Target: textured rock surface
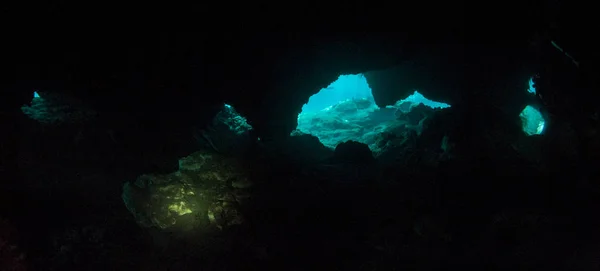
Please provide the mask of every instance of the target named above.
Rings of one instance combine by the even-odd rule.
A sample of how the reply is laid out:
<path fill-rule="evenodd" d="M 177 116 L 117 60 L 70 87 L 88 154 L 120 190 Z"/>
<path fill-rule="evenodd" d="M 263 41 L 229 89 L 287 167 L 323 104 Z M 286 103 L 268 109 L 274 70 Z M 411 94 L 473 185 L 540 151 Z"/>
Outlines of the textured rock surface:
<path fill-rule="evenodd" d="M 127 208 L 135 218 L 138 224 L 145 227 L 154 227 L 164 230 L 168 229 L 181 231 L 204 230 L 212 224 L 220 228 L 240 224 L 244 221 L 236 207 L 238 203 L 233 189 L 244 189 L 252 186 L 252 182 L 248 180 L 243 168 L 236 160 L 227 158 L 215 153 L 205 152 L 197 152 L 179 160 L 180 167 L 178 171 L 164 175 L 142 175 L 134 182 L 124 183 L 122 197 Z"/>
<path fill-rule="evenodd" d="M 26 33 L 24 35 L 3 34 L 0 121 L 0 212 L 18 228 L 20 240 L 12 240 L 35 270 L 378 270 L 403 269 L 440 270 L 466 266 L 487 269 L 598 270 L 598 228 L 600 136 L 598 112 L 598 41 L 590 38 L 599 17 L 585 2 L 559 1 L 505 1 L 501 2 L 448 1 L 376 2 L 304 1 L 294 3 L 212 2 L 174 11 L 166 3 L 137 5 L 129 10 L 125 5 L 94 5 L 92 10 L 80 4 L 52 3 L 26 6 L 22 15 L 13 9 L 21 3 L 12 3 L 5 8 L 15 24 L 51 15 L 43 24 L 61 17 L 60 9 L 73 8 L 72 14 L 90 15 L 97 11 L 106 19 L 116 10 L 131 20 L 133 14 L 149 14 L 155 18 L 192 18 L 195 33 L 162 33 L 127 30 Z M 453 104 L 449 111 L 429 117 L 421 134 L 403 132 L 385 139 L 406 144 L 369 164 L 339 162 L 312 136 L 289 139 L 303 103 L 342 74 L 366 73 L 379 106 L 390 104 L 416 88 L 429 98 Z M 172 180 L 201 179 L 229 187 L 227 173 L 194 175 L 204 164 L 184 162 L 181 176 L 169 175 L 179 170 L 178 159 L 208 146 L 199 143 L 194 130 L 208 127 L 226 102 L 236 108 L 254 128 L 252 145 L 241 163 L 247 166 L 261 160 L 267 174 L 251 187 L 237 190 L 199 208 L 207 213 L 202 220 L 214 235 L 177 225 L 195 225 L 180 204 L 169 210 L 159 203 L 186 187 Z M 63 126 L 41 125 L 25 116 L 20 108 L 29 103 L 34 90 L 74 97 L 98 114 L 92 121 Z M 157 191 L 150 193 L 143 187 L 132 198 L 135 203 L 157 194 L 160 226 L 176 218 L 176 224 L 164 230 L 154 227 L 141 229 L 121 198 L 123 183 L 148 173 Z M 549 122 L 543 137 L 527 137 L 520 131 L 518 114 L 528 103 L 541 107 Z M 537 95 L 526 93 L 528 79 L 536 73 Z M 551 45 L 556 41 L 579 65 Z M 215 31 L 222 23 L 233 27 L 231 31 Z M 132 204 L 150 218 L 144 204 Z M 243 214 L 243 227 L 228 226 L 240 222 L 238 214 Z M 217 149 L 221 150 L 215 136 L 209 135 Z M 228 209 L 238 203 L 245 208 Z"/>

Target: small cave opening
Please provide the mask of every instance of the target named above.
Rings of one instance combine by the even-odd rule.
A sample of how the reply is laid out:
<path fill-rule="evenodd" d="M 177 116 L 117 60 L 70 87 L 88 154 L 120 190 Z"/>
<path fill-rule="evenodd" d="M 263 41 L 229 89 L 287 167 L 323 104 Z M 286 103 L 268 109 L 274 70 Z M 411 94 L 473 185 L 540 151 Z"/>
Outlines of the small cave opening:
<path fill-rule="evenodd" d="M 252 135 L 253 127 L 249 124 L 247 119 L 236 110 L 232 105 L 225 103 L 212 119 L 212 122 L 205 127 L 196 127 L 194 130 L 194 137 L 197 142 L 201 143 L 202 147 L 209 149 L 222 154 L 243 154 L 250 144 L 256 140 L 260 140 Z"/>
<path fill-rule="evenodd" d="M 241 135 L 247 133 L 254 128 L 249 124 L 247 119 L 245 117 L 238 113 L 236 109 L 232 106 L 228 104 L 224 104 L 224 106 L 222 110 L 218 112 L 214 119 L 214 123 L 221 122 L 228 127 L 230 131 L 234 132 L 237 135 Z"/>
<path fill-rule="evenodd" d="M 528 105 L 521 111 L 520 116 L 523 131 L 526 135 L 530 136 L 535 135 L 540 135 L 544 132 L 545 124 L 545 120 L 542 115 L 537 109 L 530 105 Z"/>
<path fill-rule="evenodd" d="M 529 87 L 527 91 L 530 93 L 535 95 L 536 93 L 536 89 L 535 84 L 533 79 L 535 78 L 531 77 L 528 82 Z"/>
<path fill-rule="evenodd" d="M 298 116 L 298 125 L 292 135 L 309 134 L 317 137 L 322 144 L 331 149 L 335 149 L 338 144 L 349 141 L 354 141 L 366 144 L 376 155 L 382 152 L 387 146 L 381 142 L 393 135 L 413 131 L 419 136 L 423 128 L 423 123 L 428 117 L 433 109 L 443 109 L 451 106 L 448 104 L 429 100 L 416 90 L 413 94 L 392 104 L 381 108 L 376 104 L 370 87 L 363 74 L 351 74 L 349 75 L 340 75 L 338 79 L 309 98 L 302 111 Z"/>
<path fill-rule="evenodd" d="M 45 90 L 35 89 L 32 94 L 32 98 L 29 104 L 26 104 L 21 107 L 21 111 L 29 118 L 39 123 L 46 125 L 73 124 L 78 124 L 89 121 L 97 116 L 97 112 L 87 103 L 75 97 L 58 92 L 46 92 Z"/>
<path fill-rule="evenodd" d="M 520 121 L 521 119 L 522 130 L 527 136 L 540 135 L 543 133 L 546 125 L 546 121 L 541 112 L 537 108 L 532 105 L 528 105 L 519 113 Z M 530 77 L 528 82 L 528 86 L 527 92 L 533 95 L 537 95 L 536 86 L 535 87 L 534 77 Z"/>

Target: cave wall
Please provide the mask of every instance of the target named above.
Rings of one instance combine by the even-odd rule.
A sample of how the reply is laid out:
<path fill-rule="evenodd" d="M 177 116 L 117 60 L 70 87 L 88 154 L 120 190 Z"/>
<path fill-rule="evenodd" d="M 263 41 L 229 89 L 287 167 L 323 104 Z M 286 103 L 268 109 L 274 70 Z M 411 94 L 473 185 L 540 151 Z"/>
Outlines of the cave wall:
<path fill-rule="evenodd" d="M 470 165 L 452 175 L 440 176 L 448 194 L 479 199 L 489 196 L 499 200 L 507 195 L 545 195 L 537 189 L 559 189 L 592 171 L 589 181 L 597 180 L 600 146 L 597 109 L 598 64 L 597 42 L 589 40 L 588 18 L 597 18 L 594 8 L 581 15 L 584 6 L 571 1 L 569 12 L 579 15 L 575 21 L 565 14 L 560 24 L 568 24 L 570 29 L 543 34 L 533 55 L 528 38 L 545 24 L 543 4 L 513 1 L 472 3 L 459 1 L 441 3 L 430 1 L 395 2 L 385 5 L 380 2 L 304 1 L 296 3 L 266 4 L 254 1 L 223 8 L 223 15 L 215 8 L 202 6 L 202 15 L 192 9 L 177 13 L 177 17 L 194 18 L 194 33 L 154 33 L 129 30 L 77 33 L 26 33 L 19 37 L 3 36 L 8 49 L 3 50 L 0 109 L 0 208 L 3 214 L 34 214 L 35 223 L 29 223 L 30 240 L 45 238 L 58 217 L 73 217 L 80 214 L 62 210 L 40 213 L 44 209 L 72 202 L 90 215 L 96 212 L 86 204 L 91 202 L 99 208 L 123 209 L 119 194 L 122 182 L 143 173 L 156 172 L 151 164 L 172 162 L 192 151 L 190 126 L 204 127 L 225 101 L 233 105 L 255 126 L 256 134 L 265 140 L 285 136 L 296 126 L 296 117 L 309 97 L 344 73 L 365 73 L 379 105 L 389 104 L 417 89 L 427 97 L 453 104 L 450 114 L 444 118 L 445 130 L 435 130 L 435 138 L 447 133 Z M 52 128 L 44 131 L 23 116 L 20 107 L 29 101 L 34 88 L 73 96 L 89 104 L 99 112 L 99 117 L 84 127 Z M 547 178 L 533 184 L 521 183 L 520 163 L 515 162 L 512 142 L 519 137 L 518 112 L 527 102 L 542 102 L 556 124 L 543 138 L 530 138 L 521 144 L 538 147 L 549 159 Z M 31 191 L 17 162 L 22 151 L 55 169 L 49 174 L 41 168 L 37 194 Z M 581 61 L 581 68 L 575 68 L 546 43 L 557 33 L 562 46 Z M 537 71 L 542 75 L 539 90 L 544 98 L 528 96 L 525 90 L 527 78 Z M 564 157 L 556 143 L 570 149 L 573 139 L 581 140 L 580 150 L 588 159 Z M 108 180 L 82 179 L 76 175 L 86 169 L 111 173 Z M 81 128 L 92 135 L 79 146 L 72 145 L 72 139 Z M 585 203 L 586 198 L 565 192 L 564 201 Z M 472 208 L 480 208 L 477 200 L 464 210 L 464 217 L 472 217 Z M 29 8 L 16 22 L 38 17 Z M 137 6 L 129 14 L 144 13 L 161 16 Z M 574 136 L 563 136 L 562 127 L 574 128 Z M 235 26 L 230 32 L 215 31 L 224 24 Z M 116 131 L 117 145 L 107 135 L 107 130 Z M 39 129 L 36 134 L 23 129 L 30 126 Z M 29 142 L 42 142 L 27 148 L 21 146 Z M 595 206 L 584 209 L 587 213 L 594 213 Z M 114 195 L 115 201 L 106 200 L 105 195 Z M 492 187 L 489 179 L 500 179 Z M 543 69 L 536 69 L 535 64 L 540 62 Z M 15 191 L 14 186 L 28 191 Z"/>
<path fill-rule="evenodd" d="M 236 27 L 227 32 L 209 31 L 212 24 L 204 24 L 205 8 L 193 7 L 180 12 L 179 17 L 198 18 L 198 32 L 156 33 L 125 30 L 108 32 L 82 33 L 32 33 L 25 38 L 16 38 L 14 61 L 28 66 L 21 77 L 41 89 L 67 93 L 92 104 L 99 112 L 135 114 L 137 118 L 151 123 L 159 119 L 172 125 L 193 122 L 200 126 L 210 120 L 216 106 L 227 101 L 247 116 L 262 137 L 287 135 L 302 105 L 311 95 L 343 73 L 356 73 L 384 69 L 410 59 L 423 71 L 410 73 L 414 82 L 430 82 L 437 93 L 439 84 L 451 76 L 444 73 L 454 69 L 420 64 L 424 61 L 430 64 L 438 60 L 431 57 L 432 52 L 438 52 L 437 58 L 443 57 L 442 44 L 471 42 L 475 39 L 501 40 L 526 37 L 531 30 L 521 28 L 521 24 L 532 19 L 527 5 L 521 5 L 512 14 L 510 22 L 506 22 L 499 11 L 513 9 L 509 2 L 494 7 L 494 13 L 468 13 L 473 7 L 467 2 L 442 3 L 427 1 L 406 2 L 399 8 L 395 2 L 381 1 L 374 2 L 306 1 L 292 5 L 263 5 L 259 2 L 244 3 L 221 10 L 216 5 L 211 14 Z M 382 95 L 375 94 L 385 103 L 393 98 Z M 116 115 L 106 122 L 120 122 Z M 162 7 L 164 14 L 170 10 L 166 7 Z M 483 24 L 488 31 L 480 32 Z M 437 98 L 431 89 L 431 99 Z M 477 22 L 477 27 L 472 27 L 471 22 Z"/>
<path fill-rule="evenodd" d="M 388 69 L 369 71 L 364 74 L 373 92 L 375 100 L 380 107 L 393 104 L 397 101 L 405 98 L 417 90 L 422 94 L 429 99 L 450 104 L 455 104 L 459 102 L 463 87 L 465 86 L 460 84 L 465 80 L 464 76 L 465 50 L 461 45 L 446 45 L 441 46 L 431 45 L 420 50 L 398 65 Z"/>
<path fill-rule="evenodd" d="M 230 103 L 249 119 L 251 123 L 263 138 L 287 136 L 297 126 L 296 119 L 303 105 L 308 101 L 309 97 L 336 80 L 340 74 L 355 74 L 371 69 L 380 69 L 390 67 L 398 63 L 401 56 L 402 40 L 384 41 L 385 36 L 369 36 L 368 40 L 364 35 L 332 35 L 334 36 L 305 38 L 295 37 L 282 43 L 281 47 L 286 49 L 269 53 L 277 56 L 272 58 L 251 60 L 250 63 L 259 63 L 259 67 L 248 69 L 242 78 L 247 79 L 242 85 L 247 89 L 257 89 L 251 97 L 241 96 L 233 97 Z M 269 67 L 263 66 L 266 60 Z M 263 43 L 272 40 L 264 39 Z M 248 56 L 258 55 L 254 53 Z"/>
<path fill-rule="evenodd" d="M 89 104 L 101 114 L 92 127 L 116 129 L 120 133 L 130 135 L 128 140 L 145 141 L 148 145 L 157 144 L 157 140 L 175 132 L 185 134 L 189 126 L 201 127 L 209 122 L 223 102 L 230 103 L 249 119 L 258 136 L 265 139 L 286 136 L 295 128 L 297 115 L 310 96 L 336 79 L 338 75 L 365 72 L 378 104 L 383 105 L 404 97 L 408 89 L 416 88 L 428 98 L 454 104 L 479 104 L 483 101 L 497 101 L 497 97 L 486 97 L 480 90 L 490 86 L 489 82 L 502 81 L 506 71 L 514 70 L 515 62 L 496 67 L 479 65 L 505 59 L 519 59 L 526 52 L 524 42 L 539 25 L 534 20 L 543 13 L 530 14 L 537 3 L 519 4 L 518 10 L 508 2 L 473 13 L 467 12 L 475 7 L 466 2 L 435 3 L 419 1 L 406 3 L 399 9 L 396 3 L 379 2 L 375 3 L 329 1 L 325 2 L 305 1 L 291 6 L 265 5 L 256 2 L 240 4 L 238 11 L 214 12 L 238 28 L 223 32 L 209 31 L 210 25 L 201 25 L 197 32 L 162 33 L 119 31 L 96 33 L 33 33 L 14 38 L 13 49 L 7 59 L 8 73 L 16 71 L 13 84 L 22 97 L 30 97 L 33 88 L 71 95 Z M 197 9 L 192 8 L 179 16 L 202 19 Z M 502 41 L 509 41 L 510 50 L 482 50 L 492 45 L 502 48 Z M 481 113 L 483 109 L 475 109 L 464 106 L 465 115 Z M 14 109 L 28 101 L 22 99 L 11 103 Z M 511 20 L 507 21 L 503 12 L 511 10 Z M 474 44 L 473 48 L 466 48 L 461 44 Z"/>

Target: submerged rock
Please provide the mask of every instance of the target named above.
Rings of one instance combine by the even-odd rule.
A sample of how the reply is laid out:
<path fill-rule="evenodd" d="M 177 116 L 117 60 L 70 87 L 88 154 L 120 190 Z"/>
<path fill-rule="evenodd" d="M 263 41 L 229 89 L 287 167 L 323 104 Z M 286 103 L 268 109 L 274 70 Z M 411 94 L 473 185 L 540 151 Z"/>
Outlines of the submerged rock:
<path fill-rule="evenodd" d="M 237 208 L 241 200 L 237 200 L 236 195 L 244 195 L 236 192 L 230 188 L 250 188 L 253 184 L 247 177 L 247 171 L 236 160 L 219 154 L 200 151 L 179 160 L 180 167 L 178 171 L 163 175 L 148 174 L 138 177 L 134 183 L 128 182 L 124 184 L 122 198 L 127 208 L 134 216 L 140 226 L 158 228 L 162 230 L 169 229 L 191 230 L 206 227 L 213 223 L 220 228 L 230 225 L 240 224 L 243 219 Z"/>

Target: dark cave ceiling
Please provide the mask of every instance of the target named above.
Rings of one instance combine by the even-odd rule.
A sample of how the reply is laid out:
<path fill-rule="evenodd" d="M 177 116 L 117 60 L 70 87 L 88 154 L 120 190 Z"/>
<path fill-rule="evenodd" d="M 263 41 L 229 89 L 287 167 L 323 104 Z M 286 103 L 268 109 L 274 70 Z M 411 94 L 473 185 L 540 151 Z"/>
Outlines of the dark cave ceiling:
<path fill-rule="evenodd" d="M 465 67 L 464 62 L 477 58 L 476 69 L 483 67 L 498 71 L 497 80 L 501 80 L 506 71 L 525 63 L 528 57 L 521 52 L 501 50 L 515 57 L 491 59 L 495 49 L 469 48 L 462 46 L 434 45 L 420 46 L 409 44 L 397 33 L 382 35 L 341 35 L 333 37 L 305 39 L 300 44 L 263 33 L 254 38 L 260 40 L 252 46 L 234 45 L 241 41 L 233 41 L 227 46 L 189 37 L 193 34 L 161 35 L 153 42 L 146 35 L 127 43 L 101 45 L 94 40 L 72 45 L 52 55 L 41 55 L 32 61 L 38 65 L 24 67 L 29 80 L 18 82 L 20 105 L 27 103 L 33 89 L 63 93 L 80 99 L 113 122 L 126 121 L 116 115 L 138 116 L 152 122 L 170 118 L 172 125 L 200 125 L 209 120 L 223 102 L 231 104 L 249 119 L 261 137 L 266 138 L 287 135 L 296 125 L 295 118 L 310 96 L 336 79 L 340 74 L 365 73 L 378 104 L 383 105 L 390 104 L 418 89 L 425 95 L 434 99 L 459 104 L 473 83 L 465 74 L 476 72 L 473 67 Z M 530 76 L 532 71 L 512 71 L 524 78 Z M 480 61 L 482 52 L 486 54 L 486 62 Z"/>
<path fill-rule="evenodd" d="M 536 54 L 529 40 L 544 28 L 553 6 L 537 3 L 522 4 L 517 10 L 510 3 L 482 9 L 477 13 L 467 11 L 477 7 L 461 1 L 431 9 L 431 3 L 423 2 L 406 4 L 401 8 L 375 3 L 366 4 L 357 2 L 352 4 L 304 2 L 294 7 L 295 13 L 283 11 L 274 6 L 266 8 L 258 4 L 240 7 L 243 13 L 232 13 L 223 20 L 236 16 L 241 25 L 236 31 L 158 34 L 141 32 L 86 33 L 78 35 L 53 33 L 21 35 L 13 45 L 14 52 L 7 59 L 11 66 L 6 72 L 13 79 L 5 83 L 12 94 L 5 107 L 15 111 L 29 100 L 33 89 L 65 93 L 83 100 L 105 116 L 105 122 L 145 121 L 159 127 L 165 123 L 172 126 L 201 125 L 209 121 L 223 102 L 231 104 L 249 119 L 261 139 L 287 135 L 296 126 L 295 118 L 310 96 L 333 81 L 341 74 L 364 73 L 373 89 L 376 102 L 381 106 L 405 97 L 416 88 L 427 97 L 453 104 L 499 104 L 516 113 L 522 106 L 524 94 L 513 86 L 536 72 Z M 301 11 L 313 11 L 310 18 L 300 16 Z M 510 11 L 510 21 L 502 11 Z M 263 20 L 252 19 L 261 14 Z M 122 119 L 121 115 L 136 116 Z"/>

